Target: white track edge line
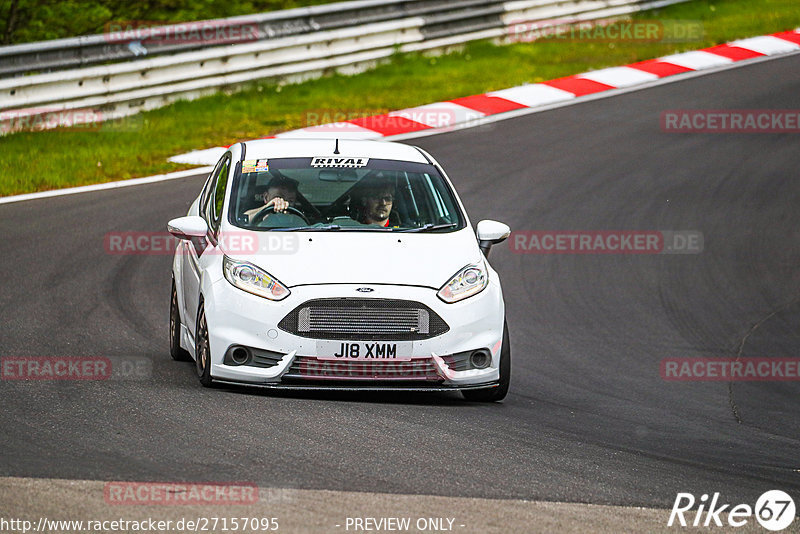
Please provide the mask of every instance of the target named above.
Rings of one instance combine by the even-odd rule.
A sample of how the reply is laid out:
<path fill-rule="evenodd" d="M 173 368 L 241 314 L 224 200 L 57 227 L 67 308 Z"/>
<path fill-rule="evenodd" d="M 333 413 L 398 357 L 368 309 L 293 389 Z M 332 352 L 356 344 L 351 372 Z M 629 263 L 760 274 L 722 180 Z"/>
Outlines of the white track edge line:
<path fill-rule="evenodd" d="M 209 173 L 213 170 L 214 166 L 204 166 L 191 169 L 146 177 L 95 184 L 62 189 L 57 189 L 39 192 L 4 197 L 0 197 L 0 204 L 6 204 L 30 200 L 35 200 L 45 198 L 120 188 L 154 183 Z"/>

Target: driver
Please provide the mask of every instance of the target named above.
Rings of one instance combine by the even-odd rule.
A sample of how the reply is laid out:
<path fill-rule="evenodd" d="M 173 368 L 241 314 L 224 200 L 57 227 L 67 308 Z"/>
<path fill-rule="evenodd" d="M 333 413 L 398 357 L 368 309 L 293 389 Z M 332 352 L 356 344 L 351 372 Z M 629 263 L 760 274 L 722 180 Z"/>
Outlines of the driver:
<path fill-rule="evenodd" d="M 364 224 L 372 224 L 386 227 L 390 226 L 390 218 L 392 211 L 395 194 L 395 188 L 393 182 L 388 179 L 379 179 L 366 184 L 358 199 L 358 221 Z"/>
<path fill-rule="evenodd" d="M 271 213 L 264 214 L 268 207 L 272 207 L 275 213 L 285 213 L 288 208 L 297 202 L 298 192 L 298 181 L 281 176 L 276 176 L 270 180 L 263 195 L 264 205 L 244 212 L 250 224 L 261 222 L 267 218 Z"/>

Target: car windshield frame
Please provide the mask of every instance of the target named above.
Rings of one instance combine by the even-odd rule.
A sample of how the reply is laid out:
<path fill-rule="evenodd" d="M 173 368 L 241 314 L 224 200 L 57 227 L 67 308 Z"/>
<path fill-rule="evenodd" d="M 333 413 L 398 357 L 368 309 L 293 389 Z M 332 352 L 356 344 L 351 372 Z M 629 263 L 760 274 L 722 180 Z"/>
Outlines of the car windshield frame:
<path fill-rule="evenodd" d="M 266 168 L 280 171 L 298 170 L 367 171 L 366 175 L 354 180 L 330 181 L 336 183 L 349 184 L 328 204 L 316 204 L 306 199 L 300 190 L 298 203 L 311 208 L 321 218 L 328 217 L 324 212 L 331 210 L 336 211 L 335 206 L 357 186 L 361 186 L 363 179 L 374 172 L 401 173 L 405 176 L 407 192 L 395 190 L 395 199 L 402 194 L 411 199 L 418 219 L 422 217 L 412 189 L 420 184 L 411 185 L 410 175 L 419 175 L 419 180 L 425 179 L 430 189 L 428 203 L 433 202 L 437 208 L 446 210 L 448 216 L 447 220 L 429 221 L 415 225 L 383 226 L 361 222 L 348 216 L 336 216 L 333 220 L 313 222 L 305 225 L 269 226 L 257 226 L 242 218 L 248 212 L 238 203 L 251 202 L 250 197 L 242 194 L 243 181 L 252 173 L 243 173 L 243 161 L 237 162 L 229 193 L 227 208 L 227 222 L 233 226 L 244 230 L 262 232 L 318 232 L 335 231 L 339 232 L 428 233 L 451 233 L 467 228 L 467 218 L 451 185 L 438 166 L 434 164 L 375 158 L 370 158 L 356 169 L 345 166 L 312 166 L 315 157 L 255 158 L 248 154 L 247 161 L 265 162 Z"/>

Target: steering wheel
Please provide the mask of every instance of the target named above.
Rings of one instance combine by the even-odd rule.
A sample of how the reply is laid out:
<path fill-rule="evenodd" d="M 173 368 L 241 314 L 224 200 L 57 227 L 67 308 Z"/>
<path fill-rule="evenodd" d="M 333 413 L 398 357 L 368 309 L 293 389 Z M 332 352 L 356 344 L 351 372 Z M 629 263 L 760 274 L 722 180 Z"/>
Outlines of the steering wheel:
<path fill-rule="evenodd" d="M 310 223 L 306 216 L 298 209 L 294 207 L 290 206 L 286 208 L 285 212 L 276 212 L 274 205 L 270 205 L 257 212 L 256 216 L 261 218 L 258 224 L 260 225 L 264 223 L 269 214 L 273 213 L 282 214 L 292 214 L 298 216 L 303 220 L 306 225 L 309 225 Z"/>

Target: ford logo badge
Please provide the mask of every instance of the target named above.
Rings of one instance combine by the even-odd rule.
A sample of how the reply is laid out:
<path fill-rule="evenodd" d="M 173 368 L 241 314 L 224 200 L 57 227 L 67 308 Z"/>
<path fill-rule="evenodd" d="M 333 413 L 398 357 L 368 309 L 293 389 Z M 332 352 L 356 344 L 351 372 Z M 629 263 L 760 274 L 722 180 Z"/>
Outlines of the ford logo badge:
<path fill-rule="evenodd" d="M 357 288 L 356 291 L 364 293 L 374 292 L 374 289 L 367 287 L 360 287 L 362 288 Z"/>

